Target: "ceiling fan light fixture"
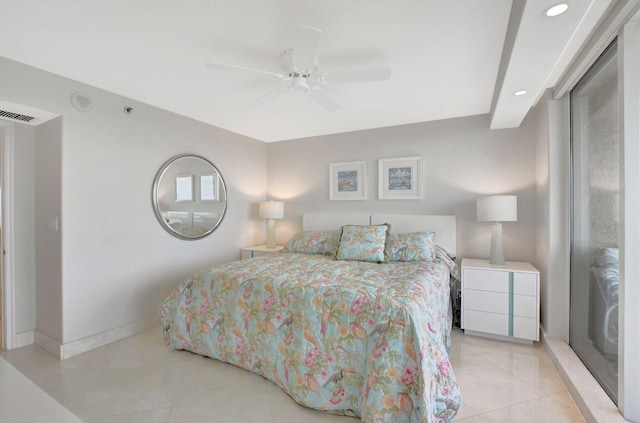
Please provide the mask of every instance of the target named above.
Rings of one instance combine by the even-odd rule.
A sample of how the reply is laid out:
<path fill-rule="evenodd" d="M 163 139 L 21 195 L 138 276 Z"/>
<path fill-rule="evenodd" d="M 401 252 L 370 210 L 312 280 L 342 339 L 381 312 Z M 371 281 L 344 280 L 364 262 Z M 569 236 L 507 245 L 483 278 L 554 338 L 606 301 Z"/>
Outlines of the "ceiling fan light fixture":
<path fill-rule="evenodd" d="M 384 81 L 389 80 L 391 71 L 388 66 L 337 71 L 327 73 L 318 71 L 318 65 L 316 55 L 322 31 L 307 26 L 297 25 L 294 32 L 293 47 L 282 52 L 281 63 L 282 74 L 267 70 L 254 68 L 241 65 L 222 63 L 211 60 L 206 63 L 206 67 L 213 70 L 234 71 L 240 71 L 271 76 L 289 82 L 274 89 L 248 104 L 249 106 L 254 107 L 290 91 L 296 91 L 304 93 L 325 110 L 329 112 L 338 110 L 342 107 L 321 86 L 331 84 Z"/>
<path fill-rule="evenodd" d="M 292 75 L 291 86 L 293 88 L 305 91 L 310 87 L 307 83 L 307 79 L 304 75 Z"/>
<path fill-rule="evenodd" d="M 560 15 L 564 13 L 568 10 L 569 6 L 567 3 L 559 3 L 550 7 L 545 10 L 544 15 L 548 17 L 555 17 Z"/>

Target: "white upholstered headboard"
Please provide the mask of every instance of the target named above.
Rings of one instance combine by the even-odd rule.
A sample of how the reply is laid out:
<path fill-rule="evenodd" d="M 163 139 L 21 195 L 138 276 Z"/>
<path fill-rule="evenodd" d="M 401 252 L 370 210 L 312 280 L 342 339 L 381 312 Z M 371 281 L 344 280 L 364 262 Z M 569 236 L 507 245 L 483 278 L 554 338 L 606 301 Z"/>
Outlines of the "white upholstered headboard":
<path fill-rule="evenodd" d="M 393 233 L 403 233 L 423 231 L 433 231 L 436 233 L 435 242 L 452 254 L 456 255 L 456 216 L 450 215 L 379 215 L 357 214 L 333 214 L 329 215 L 311 214 L 305 214 L 303 217 L 303 230 L 307 231 L 316 230 L 338 230 L 342 225 L 349 224 L 364 225 L 390 223 Z"/>

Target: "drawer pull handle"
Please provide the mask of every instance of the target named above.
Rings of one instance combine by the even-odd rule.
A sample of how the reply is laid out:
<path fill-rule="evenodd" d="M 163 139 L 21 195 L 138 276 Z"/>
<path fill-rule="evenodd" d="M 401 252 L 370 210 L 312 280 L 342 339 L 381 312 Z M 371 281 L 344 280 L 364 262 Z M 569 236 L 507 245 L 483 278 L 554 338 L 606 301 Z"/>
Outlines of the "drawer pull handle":
<path fill-rule="evenodd" d="M 509 301 L 509 321 L 508 326 L 509 336 L 513 336 L 513 328 L 514 324 L 513 320 L 514 320 L 513 316 L 514 308 L 514 273 L 509 271 L 509 291 L 508 295 Z"/>

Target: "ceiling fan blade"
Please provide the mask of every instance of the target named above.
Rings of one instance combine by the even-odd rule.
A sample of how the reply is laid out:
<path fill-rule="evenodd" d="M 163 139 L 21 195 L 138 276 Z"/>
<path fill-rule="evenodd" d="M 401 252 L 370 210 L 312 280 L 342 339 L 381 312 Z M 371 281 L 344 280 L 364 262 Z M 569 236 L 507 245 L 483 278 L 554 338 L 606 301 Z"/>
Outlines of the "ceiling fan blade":
<path fill-rule="evenodd" d="M 334 100 L 326 91 L 321 88 L 317 87 L 313 87 L 307 91 L 308 95 L 318 104 L 323 107 L 327 111 L 332 112 L 337 110 L 341 108 L 341 105 Z"/>
<path fill-rule="evenodd" d="M 247 104 L 248 107 L 256 107 L 261 105 L 272 100 L 281 95 L 289 91 L 290 87 L 287 85 L 280 87 L 270 91 L 254 100 Z"/>
<path fill-rule="evenodd" d="M 301 25 L 297 25 L 295 31 L 293 49 L 293 64 L 296 69 L 306 71 L 311 70 L 315 65 L 315 60 L 318 46 L 322 33 L 323 32 L 317 29 Z"/>
<path fill-rule="evenodd" d="M 205 66 L 210 69 L 229 71 L 244 71 L 264 74 L 281 79 L 285 79 L 285 77 L 281 74 L 274 72 L 242 66 L 230 64 L 220 63 L 212 61 L 208 61 Z"/>
<path fill-rule="evenodd" d="M 385 66 L 385 67 L 368 68 L 331 72 L 327 73 L 322 76 L 322 82 L 328 84 L 350 83 L 361 82 L 366 82 L 385 81 L 390 79 L 391 69 Z"/>

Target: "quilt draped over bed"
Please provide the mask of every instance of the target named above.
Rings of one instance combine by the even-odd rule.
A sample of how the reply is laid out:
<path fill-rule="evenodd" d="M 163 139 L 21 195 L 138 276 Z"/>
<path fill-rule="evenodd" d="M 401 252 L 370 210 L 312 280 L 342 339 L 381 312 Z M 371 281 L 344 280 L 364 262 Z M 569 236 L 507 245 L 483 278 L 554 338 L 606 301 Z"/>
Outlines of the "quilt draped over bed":
<path fill-rule="evenodd" d="M 380 264 L 335 260 L 324 256 L 282 253 L 235 262 L 201 271 L 185 279 L 160 306 L 165 338 L 168 345 L 225 361 L 259 374 L 276 384 L 300 404 L 336 414 L 360 416 L 363 422 L 411 422 L 432 423 L 451 421 L 460 405 L 461 395 L 448 356 L 451 323 L 450 308 L 450 274 L 456 275 L 457 267 L 453 261 L 442 258 L 429 262 L 403 262 Z"/>

